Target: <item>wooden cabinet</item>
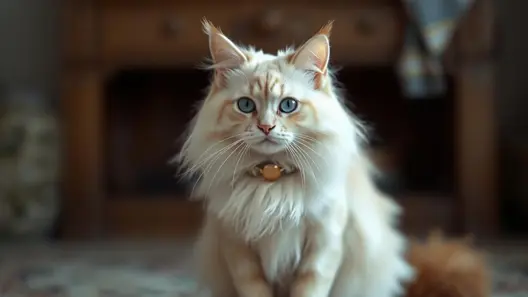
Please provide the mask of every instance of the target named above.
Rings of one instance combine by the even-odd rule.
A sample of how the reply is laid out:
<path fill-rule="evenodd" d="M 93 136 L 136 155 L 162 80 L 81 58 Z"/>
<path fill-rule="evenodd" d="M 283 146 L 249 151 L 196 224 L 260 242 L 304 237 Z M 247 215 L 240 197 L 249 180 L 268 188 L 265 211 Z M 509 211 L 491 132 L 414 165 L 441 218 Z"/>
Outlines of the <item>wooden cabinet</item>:
<path fill-rule="evenodd" d="M 346 1 L 330 0 L 320 3 L 293 1 L 220 1 L 196 0 L 192 2 L 156 0 L 65 0 L 62 11 L 63 35 L 62 109 L 64 114 L 65 151 L 63 192 L 64 196 L 61 230 L 65 238 L 78 238 L 127 236 L 175 236 L 195 231 L 201 219 L 201 205 L 185 201 L 187 193 L 178 186 L 166 162 L 177 149 L 176 141 L 190 115 L 194 101 L 201 97 L 208 75 L 195 69 L 207 55 L 207 39 L 201 31 L 201 21 L 204 16 L 211 20 L 233 39 L 271 51 L 302 42 L 329 20 L 335 20 L 332 42 L 332 58 L 335 64 L 354 69 L 385 68 L 389 71 L 399 56 L 406 17 L 400 2 L 393 0 L 362 0 Z M 475 30 L 485 25 L 490 28 L 489 0 L 481 0 L 457 34 L 450 53 L 452 64 L 463 67 L 453 68 L 455 100 L 450 115 L 453 126 L 448 143 L 453 149 L 451 190 L 448 195 L 435 193 L 406 195 L 400 201 L 408 211 L 403 221 L 410 231 L 437 226 L 450 230 L 492 234 L 496 226 L 495 203 L 495 150 L 493 102 L 493 69 L 488 56 L 492 45 L 491 30 Z M 376 97 L 390 97 L 395 93 L 375 76 L 371 79 L 356 70 L 356 74 L 343 74 L 347 87 L 362 86 L 367 98 L 370 90 L 385 89 Z M 388 131 L 406 121 L 406 114 L 386 109 L 377 116 L 386 122 L 379 129 Z M 379 110 L 397 101 L 375 101 L 370 105 Z M 485 58 L 476 64 L 468 64 L 476 54 Z M 480 46 L 470 47 L 467 40 L 480 40 Z M 395 151 L 409 155 L 408 148 L 404 145 Z M 397 141 L 406 137 L 397 132 L 391 137 Z"/>
<path fill-rule="evenodd" d="M 142 63 L 185 64 L 189 66 L 207 56 L 208 52 L 207 40 L 204 36 L 200 22 L 204 16 L 211 20 L 225 32 L 231 39 L 261 46 L 264 50 L 272 51 L 302 42 L 313 34 L 315 28 L 319 28 L 330 20 L 335 20 L 336 26 L 332 33 L 332 56 L 343 63 L 386 63 L 394 59 L 400 45 L 403 15 L 397 8 L 389 6 L 379 7 L 370 5 L 366 6 L 357 4 L 343 5 L 326 5 L 321 7 L 306 5 L 302 7 L 294 3 L 270 10 L 265 3 L 242 3 L 235 9 L 229 6 L 163 6 L 141 7 L 127 6 L 106 8 L 101 13 L 101 54 L 105 61 L 127 60 Z"/>

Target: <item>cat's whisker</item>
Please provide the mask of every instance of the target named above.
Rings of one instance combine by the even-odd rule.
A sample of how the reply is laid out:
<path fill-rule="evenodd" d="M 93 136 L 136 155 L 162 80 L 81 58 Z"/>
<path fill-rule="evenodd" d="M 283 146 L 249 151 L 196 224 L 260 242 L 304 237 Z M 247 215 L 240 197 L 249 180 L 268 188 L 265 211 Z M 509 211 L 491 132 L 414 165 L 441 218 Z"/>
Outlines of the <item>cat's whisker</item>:
<path fill-rule="evenodd" d="M 233 173 L 232 179 L 231 186 L 234 187 L 236 174 L 237 174 L 237 170 L 240 160 L 244 157 L 246 153 L 249 149 L 249 145 L 247 145 L 244 141 L 243 145 L 244 145 L 242 150 L 241 153 L 240 153 L 236 163 L 235 166 Z"/>
<path fill-rule="evenodd" d="M 204 176 L 205 172 L 205 170 L 201 170 L 201 171 L 198 177 L 194 183 L 191 192 L 191 197 L 193 197 L 196 186 L 200 183 Z M 226 150 L 226 147 L 224 147 L 210 155 L 213 156 L 213 157 L 218 155 L 219 154 L 220 154 Z M 203 169 L 205 168 L 200 167 L 197 169 Z M 209 164 L 210 163 L 206 164 L 209 165 Z M 208 168 L 207 166 L 206 168 Z"/>
<path fill-rule="evenodd" d="M 291 144 L 287 144 L 285 147 L 286 153 L 290 155 L 290 156 L 293 160 L 292 159 L 293 166 L 297 167 L 299 167 L 297 163 L 297 161 L 296 161 L 290 148 Z M 301 173 L 301 172 L 300 168 L 298 168 L 299 172 Z"/>
<path fill-rule="evenodd" d="M 189 168 L 188 167 L 188 171 L 196 171 L 200 169 L 198 168 L 211 157 L 211 154 L 208 154 L 211 150 L 217 146 L 222 144 L 227 141 L 240 136 L 244 134 L 245 133 L 237 133 L 239 134 L 232 135 L 230 136 L 217 141 L 212 144 L 204 151 L 203 151 L 197 159 L 200 160 L 200 161 Z M 207 157 L 203 159 L 202 158 L 207 155 Z"/>
<path fill-rule="evenodd" d="M 292 144 L 288 144 L 286 147 L 286 149 L 290 154 L 295 163 L 297 163 L 297 165 L 299 172 L 301 176 L 301 187 L 304 188 L 305 186 L 305 175 L 303 165 L 294 149 Z"/>
<path fill-rule="evenodd" d="M 200 174 L 194 184 L 191 193 L 191 197 L 194 193 L 194 191 L 197 185 L 202 179 L 209 171 L 219 157 L 242 140 L 238 140 L 224 147 L 213 153 L 209 156 L 211 158 L 206 158 L 211 161 L 205 161 L 201 163 L 204 164 L 207 162 L 207 164 L 204 169 L 203 166 L 200 166 L 199 169 L 202 169 Z M 210 159 L 214 157 L 213 161 Z"/>
<path fill-rule="evenodd" d="M 219 158 L 232 148 L 238 144 L 243 140 L 240 139 L 230 144 L 222 149 L 216 154 L 215 158 L 209 161 L 203 172 L 204 175 L 208 174 L 209 172 L 212 168 Z"/>
<path fill-rule="evenodd" d="M 317 156 L 324 162 L 327 164 L 326 158 L 319 153 L 314 150 L 310 145 L 311 143 L 305 140 L 298 138 L 293 141 L 301 145 L 312 152 L 313 153 Z"/>
<path fill-rule="evenodd" d="M 317 182 L 317 178 L 314 171 L 307 158 L 305 155 L 306 153 L 294 143 L 292 145 L 292 149 L 294 149 L 297 153 L 301 162 L 304 164 L 305 170 L 311 174 L 316 182 Z"/>
<path fill-rule="evenodd" d="M 244 142 L 243 140 L 239 140 L 238 142 L 237 140 L 237 144 L 233 150 L 225 159 L 220 165 L 214 175 L 209 184 L 209 186 L 207 192 L 208 194 L 215 180 L 217 175 L 225 164 L 230 158 L 231 156 L 237 152 L 239 148 L 243 148 L 245 143 Z"/>
<path fill-rule="evenodd" d="M 310 160 L 320 174 L 321 170 L 317 164 L 309 154 L 302 148 L 298 146 L 296 146 L 296 148 L 300 153 L 303 157 L 307 164 Z M 308 169 L 313 177 L 315 182 L 317 185 L 318 186 L 320 185 L 319 182 L 318 178 L 315 173 L 314 168 L 308 164 L 307 165 Z"/>
<path fill-rule="evenodd" d="M 296 153 L 299 159 L 299 162 L 304 165 L 302 165 L 304 171 L 305 179 L 305 185 L 308 185 L 308 175 L 311 173 L 312 176 L 313 174 L 312 170 L 311 172 L 311 167 L 296 145 L 292 145 L 292 148 Z"/>
<path fill-rule="evenodd" d="M 315 137 L 309 135 L 305 133 L 297 133 L 294 135 L 309 139 L 315 141 L 319 141 L 318 139 L 314 138 Z"/>
<path fill-rule="evenodd" d="M 203 164 L 203 163 L 207 162 L 207 160 L 214 154 L 209 154 L 206 158 L 202 159 L 207 153 L 216 146 L 221 144 L 223 142 L 230 139 L 235 137 L 236 136 L 233 136 L 226 138 L 216 142 L 209 146 L 197 159 L 200 160 L 200 161 L 185 170 L 184 174 L 192 174 L 199 170 Z"/>
<path fill-rule="evenodd" d="M 199 177 L 195 183 L 193 189 L 194 192 L 194 189 L 199 182 L 202 182 L 202 179 L 207 175 L 214 165 L 214 164 L 218 158 L 226 152 L 229 150 L 225 148 L 220 152 L 216 154 L 216 158 L 207 164 L 207 165 L 202 171 Z"/>
<path fill-rule="evenodd" d="M 295 133 L 294 135 L 299 138 L 302 138 L 310 141 L 316 143 L 322 143 L 321 141 L 315 138 L 304 133 Z"/>
<path fill-rule="evenodd" d="M 301 133 L 297 133 L 295 134 L 294 134 L 297 139 L 302 139 L 311 143 L 313 143 L 319 145 L 325 149 L 328 150 L 328 148 L 319 140 L 308 135 Z"/>
<path fill-rule="evenodd" d="M 211 154 L 207 159 L 202 162 L 200 166 L 197 170 L 200 170 L 201 172 L 200 176 L 203 176 L 214 163 L 217 158 L 234 145 L 233 143 L 223 147 L 217 151 Z"/>
<path fill-rule="evenodd" d="M 212 149 L 217 145 L 221 144 L 223 142 L 234 138 L 242 135 L 245 133 L 239 133 L 234 135 L 233 135 L 220 140 L 214 143 L 207 148 L 197 159 L 199 160 L 203 157 Z M 213 154 L 209 155 L 206 159 L 200 161 L 189 168 L 185 170 L 183 174 L 187 175 L 189 174 L 193 174 L 200 169 L 200 168 L 208 159 L 212 157 Z"/>
<path fill-rule="evenodd" d="M 305 157 L 309 158 L 309 159 L 313 164 L 318 172 L 319 173 L 323 172 L 322 171 L 318 163 L 313 159 L 311 154 L 304 149 L 303 148 L 303 147 L 311 151 L 312 152 L 323 161 L 325 166 L 328 167 L 328 165 L 327 161 L 322 155 L 318 153 L 309 146 L 304 143 L 299 139 L 295 139 L 294 143 L 298 144 L 297 148 L 302 152 L 304 153 Z M 319 187 L 319 179 L 314 176 L 314 177 Z M 314 173 L 313 168 L 309 168 L 313 171 L 311 172 Z"/>
<path fill-rule="evenodd" d="M 301 153 L 310 160 L 319 172 L 321 172 L 321 170 L 317 163 L 310 155 L 308 152 L 307 152 L 300 146 L 298 145 L 301 145 L 309 149 L 311 149 L 310 147 L 300 142 L 296 141 L 294 141 L 294 142 Z M 317 154 L 316 152 L 312 150 L 312 152 L 316 153 Z M 317 156 L 321 157 L 320 155 Z"/>

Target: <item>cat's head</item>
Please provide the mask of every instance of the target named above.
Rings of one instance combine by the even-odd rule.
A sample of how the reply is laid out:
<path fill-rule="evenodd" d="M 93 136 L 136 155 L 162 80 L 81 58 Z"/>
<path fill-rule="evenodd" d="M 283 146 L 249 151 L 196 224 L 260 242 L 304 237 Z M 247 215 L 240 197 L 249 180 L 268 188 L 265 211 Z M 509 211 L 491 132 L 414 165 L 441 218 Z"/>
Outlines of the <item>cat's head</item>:
<path fill-rule="evenodd" d="M 203 21 L 204 30 L 209 38 L 209 46 L 212 63 L 207 67 L 214 72 L 209 92 L 191 126 L 190 134 L 183 148 L 182 155 L 186 168 L 213 174 L 217 170 L 205 170 L 206 166 L 228 168 L 230 174 L 236 175 L 252 164 L 268 160 L 286 163 L 302 171 L 310 171 L 307 175 L 318 170 L 323 170 L 328 162 L 342 154 L 343 160 L 357 148 L 359 131 L 356 123 L 347 111 L 335 90 L 333 78 L 329 69 L 331 21 L 299 48 L 282 50 L 273 55 L 251 48 L 238 46 L 208 21 Z"/>

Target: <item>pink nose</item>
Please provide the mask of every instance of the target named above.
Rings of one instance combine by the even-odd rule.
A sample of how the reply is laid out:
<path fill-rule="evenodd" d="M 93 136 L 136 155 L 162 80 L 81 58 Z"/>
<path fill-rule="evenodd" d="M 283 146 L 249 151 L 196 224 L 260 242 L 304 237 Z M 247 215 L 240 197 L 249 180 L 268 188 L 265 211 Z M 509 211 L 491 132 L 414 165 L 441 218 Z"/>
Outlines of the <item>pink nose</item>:
<path fill-rule="evenodd" d="M 257 126 L 259 129 L 260 130 L 266 135 L 268 135 L 272 129 L 273 130 L 275 127 L 275 125 L 271 126 L 273 125 L 258 124 Z"/>

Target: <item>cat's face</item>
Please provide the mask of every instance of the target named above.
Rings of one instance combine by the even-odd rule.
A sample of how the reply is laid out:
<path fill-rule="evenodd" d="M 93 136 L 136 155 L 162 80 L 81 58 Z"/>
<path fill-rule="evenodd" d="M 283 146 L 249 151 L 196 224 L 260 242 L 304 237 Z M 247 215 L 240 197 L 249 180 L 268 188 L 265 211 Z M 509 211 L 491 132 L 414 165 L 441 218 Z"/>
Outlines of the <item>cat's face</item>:
<path fill-rule="evenodd" d="M 244 166 L 250 166 L 263 161 L 271 160 L 308 172 L 321 171 L 326 160 L 332 152 L 329 147 L 335 147 L 336 141 L 356 143 L 353 121 L 335 94 L 328 68 L 330 53 L 329 38 L 331 23 L 324 27 L 303 45 L 296 50 L 279 51 L 276 55 L 267 54 L 250 48 L 241 48 L 232 42 L 209 22 L 204 22 L 204 30 L 208 35 L 214 76 L 209 93 L 194 120 L 191 132 L 183 151 L 185 162 L 198 171 L 207 174 L 217 167 L 220 175 L 223 169 L 236 176 L 237 170 L 245 170 Z"/>

